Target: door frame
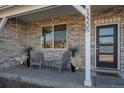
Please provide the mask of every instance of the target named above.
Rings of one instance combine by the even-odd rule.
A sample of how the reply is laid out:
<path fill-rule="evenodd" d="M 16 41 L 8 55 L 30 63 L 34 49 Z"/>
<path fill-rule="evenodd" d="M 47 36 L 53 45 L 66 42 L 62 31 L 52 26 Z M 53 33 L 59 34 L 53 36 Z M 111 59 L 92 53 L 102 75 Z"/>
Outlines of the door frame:
<path fill-rule="evenodd" d="M 97 62 L 97 61 L 96 57 L 97 59 L 96 54 L 96 39 L 97 39 L 96 35 L 97 31 L 96 31 L 98 26 L 103 26 L 112 25 L 116 24 L 117 26 L 117 31 L 118 29 L 117 34 L 117 70 L 120 70 L 120 22 L 113 22 L 115 23 L 111 23 L 97 24 L 95 26 L 95 33 L 94 31 L 95 37 L 95 68 L 97 68 L 97 64 L 96 66 Z M 109 67 L 108 69 L 110 69 Z"/>

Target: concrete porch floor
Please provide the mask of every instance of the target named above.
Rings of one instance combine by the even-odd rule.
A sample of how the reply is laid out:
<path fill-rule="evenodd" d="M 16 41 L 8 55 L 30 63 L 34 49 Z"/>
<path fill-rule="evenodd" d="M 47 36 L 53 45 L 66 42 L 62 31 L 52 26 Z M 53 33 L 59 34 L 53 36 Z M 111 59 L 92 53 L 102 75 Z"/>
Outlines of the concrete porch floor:
<path fill-rule="evenodd" d="M 0 77 L 12 79 L 16 79 L 14 80 L 30 83 L 37 84 L 43 86 L 53 87 L 70 88 L 80 88 L 85 86 L 83 86 L 84 76 L 84 71 L 74 72 L 61 70 L 63 71 L 59 73 L 57 69 L 52 69 L 44 68 L 40 69 L 40 70 L 35 68 L 31 70 L 29 68 L 23 67 L 11 67 L 13 68 L 8 68 L 0 70 Z M 96 76 L 92 71 L 92 75 L 93 87 L 107 87 L 105 88 L 114 87 L 124 87 L 124 80 L 122 78 L 118 77 L 99 76 Z"/>

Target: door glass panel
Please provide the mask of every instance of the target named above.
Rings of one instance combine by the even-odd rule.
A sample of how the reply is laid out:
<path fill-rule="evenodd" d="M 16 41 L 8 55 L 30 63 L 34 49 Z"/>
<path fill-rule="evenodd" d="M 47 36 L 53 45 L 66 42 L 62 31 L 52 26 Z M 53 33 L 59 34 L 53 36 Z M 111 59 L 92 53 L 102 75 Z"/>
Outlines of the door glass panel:
<path fill-rule="evenodd" d="M 112 55 L 99 55 L 99 61 L 102 62 L 113 62 L 114 58 L 114 56 Z"/>
<path fill-rule="evenodd" d="M 114 43 L 113 38 L 114 37 L 100 37 L 99 40 L 99 44 L 113 44 Z"/>
<path fill-rule="evenodd" d="M 114 28 L 112 27 L 108 27 L 110 28 L 101 28 L 99 29 L 99 33 L 100 37 L 102 35 L 113 35 L 114 33 Z"/>
<path fill-rule="evenodd" d="M 102 53 L 113 53 L 114 47 L 112 46 L 99 46 L 99 52 Z"/>

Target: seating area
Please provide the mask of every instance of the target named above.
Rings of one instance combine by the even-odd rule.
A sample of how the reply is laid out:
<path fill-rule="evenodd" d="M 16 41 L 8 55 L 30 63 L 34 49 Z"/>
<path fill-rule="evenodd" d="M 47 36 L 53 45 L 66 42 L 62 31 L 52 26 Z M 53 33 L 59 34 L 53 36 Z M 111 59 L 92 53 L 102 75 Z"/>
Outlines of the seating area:
<path fill-rule="evenodd" d="M 41 52 L 37 53 L 36 53 L 31 57 L 30 64 L 30 70 L 32 66 L 35 65 L 39 66 L 39 69 L 41 69 L 41 66 L 44 62 L 44 54 Z"/>
<path fill-rule="evenodd" d="M 67 65 L 70 61 L 70 55 L 68 51 L 64 51 L 66 52 L 62 55 L 62 58 L 57 58 L 53 60 L 48 59 L 50 58 L 46 59 L 44 58 L 44 54 L 41 52 L 36 53 L 31 55 L 30 65 L 30 69 L 32 69 L 33 66 L 38 66 L 40 70 L 42 67 L 52 67 L 50 68 L 55 67 L 57 68 L 60 73 L 62 69 L 62 68 L 67 69 Z"/>

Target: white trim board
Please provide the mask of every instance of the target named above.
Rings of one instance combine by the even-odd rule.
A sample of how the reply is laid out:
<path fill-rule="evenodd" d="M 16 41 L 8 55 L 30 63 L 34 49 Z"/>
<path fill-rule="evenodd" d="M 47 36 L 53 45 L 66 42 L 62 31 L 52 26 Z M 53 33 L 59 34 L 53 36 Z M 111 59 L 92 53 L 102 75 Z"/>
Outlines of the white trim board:
<path fill-rule="evenodd" d="M 117 50 L 118 48 L 117 53 L 117 61 L 118 59 L 117 66 L 117 70 L 121 70 L 120 67 L 120 22 L 116 22 L 112 23 L 108 23 L 100 24 L 95 25 L 95 33 L 94 31 L 95 37 L 95 51 L 94 49 L 95 53 L 95 70 L 97 68 L 96 63 L 96 27 L 99 26 L 104 26 L 108 25 L 117 24 L 118 29 L 117 34 L 118 32 L 117 40 L 118 38 L 117 43 Z M 111 68 L 110 70 L 112 70 Z"/>
<path fill-rule="evenodd" d="M 83 9 L 85 8 L 80 5 L 72 5 L 75 9 L 83 15 L 86 16 L 86 9 Z"/>
<path fill-rule="evenodd" d="M 7 19 L 6 17 L 2 19 L 0 23 L 0 33 L 2 31 L 8 19 L 8 17 Z"/>

